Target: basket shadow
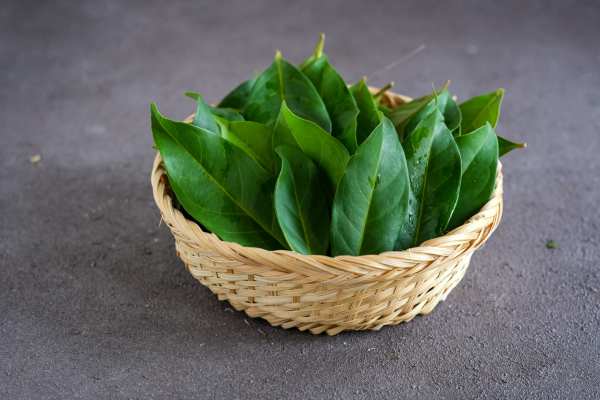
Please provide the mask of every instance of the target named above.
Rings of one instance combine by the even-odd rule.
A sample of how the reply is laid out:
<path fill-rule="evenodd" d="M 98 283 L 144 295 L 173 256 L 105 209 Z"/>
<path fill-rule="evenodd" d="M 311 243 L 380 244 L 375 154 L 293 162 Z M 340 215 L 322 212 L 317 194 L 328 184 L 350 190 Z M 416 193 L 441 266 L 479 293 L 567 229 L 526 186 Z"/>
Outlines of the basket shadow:
<path fill-rule="evenodd" d="M 16 241 L 15 259 L 7 261 L 16 265 L 26 260 L 34 273 L 23 276 L 20 281 L 27 290 L 15 294 L 10 302 L 17 306 L 11 312 L 25 308 L 20 317 L 29 316 L 29 324 L 37 326 L 41 335 L 68 342 L 70 346 L 88 346 L 92 343 L 110 343 L 122 351 L 132 348 L 151 348 L 159 352 L 166 341 L 188 348 L 213 340 L 250 343 L 289 338 L 302 342 L 317 339 L 309 333 L 271 327 L 266 321 L 251 318 L 231 308 L 229 304 L 220 300 L 191 276 L 176 255 L 174 241 L 167 227 L 159 224 L 160 216 L 152 199 L 151 189 L 146 174 L 135 172 L 128 174 L 118 168 L 108 169 L 90 167 L 71 170 L 46 161 L 43 181 L 27 187 L 27 195 L 33 202 L 27 212 L 32 219 L 27 241 Z M 42 264 L 44 273 L 39 274 Z"/>
<path fill-rule="evenodd" d="M 144 173 L 124 174 L 121 169 L 104 170 L 90 167 L 74 171 L 49 166 L 43 186 L 30 189 L 46 193 L 45 197 L 36 200 L 32 207 L 34 223 L 30 239 L 19 244 L 16 259 L 29 259 L 33 268 L 45 264 L 45 273 L 26 275 L 23 282 L 30 290 L 16 295 L 12 301 L 27 309 L 21 314 L 31 319 L 28 323 L 37 327 L 41 337 L 50 337 L 79 354 L 93 353 L 90 359 L 104 358 L 109 351 L 115 359 L 124 360 L 126 355 L 144 352 L 170 355 L 192 350 L 213 349 L 214 353 L 225 352 L 230 344 L 265 346 L 274 344 L 298 346 L 318 342 L 320 346 L 377 336 L 377 341 L 390 337 L 411 339 L 424 329 L 417 321 L 395 327 L 385 327 L 382 331 L 344 332 L 334 337 L 273 327 L 260 318 L 254 319 L 233 309 L 227 302 L 223 302 L 193 278 L 176 255 L 174 241 L 166 225 L 159 226 L 160 216 L 151 197 L 151 188 Z"/>

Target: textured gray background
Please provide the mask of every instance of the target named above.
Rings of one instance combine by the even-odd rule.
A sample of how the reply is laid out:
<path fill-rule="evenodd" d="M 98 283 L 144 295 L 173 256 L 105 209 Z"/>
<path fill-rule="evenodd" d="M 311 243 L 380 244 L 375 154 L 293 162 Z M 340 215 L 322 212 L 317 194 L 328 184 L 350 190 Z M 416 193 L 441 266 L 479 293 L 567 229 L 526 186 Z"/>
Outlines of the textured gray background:
<path fill-rule="evenodd" d="M 600 156 L 600 7 L 592 2 L 398 2 L 369 4 L 354 2 L 188 2 L 45 2 L 3 1 L 0 7 L 0 393 L 1 399 L 198 398 L 600 398 L 600 268 Z M 244 78 L 265 67 L 278 47 L 294 62 L 308 55 L 319 31 L 328 33 L 327 51 L 342 74 L 352 81 L 372 74 L 424 43 L 425 50 L 372 77 L 372 85 L 395 80 L 399 92 L 421 95 L 448 78 L 460 98 L 503 87 L 507 92 L 500 133 L 529 142 L 529 149 L 505 157 L 505 217 L 490 243 L 476 255 L 464 280 L 432 315 L 376 333 L 351 333 L 332 338 L 272 328 L 231 309 L 194 281 L 175 256 L 172 240 L 152 201 L 149 174 L 153 157 L 147 104 L 155 100 L 167 115 L 182 118 L 194 108 L 182 94 L 185 90 L 201 90 L 213 102 Z M 547 239 L 555 239 L 561 247 L 551 251 L 544 246 Z M 31 165 L 29 156 L 40 153 L 42 161 Z"/>

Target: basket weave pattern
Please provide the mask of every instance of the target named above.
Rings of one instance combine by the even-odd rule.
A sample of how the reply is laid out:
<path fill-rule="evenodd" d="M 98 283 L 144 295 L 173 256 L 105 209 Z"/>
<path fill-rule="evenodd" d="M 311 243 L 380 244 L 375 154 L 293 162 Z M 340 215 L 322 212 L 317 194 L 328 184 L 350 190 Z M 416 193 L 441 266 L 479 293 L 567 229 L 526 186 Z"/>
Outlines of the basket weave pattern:
<path fill-rule="evenodd" d="M 473 252 L 483 245 L 497 227 L 502 215 L 502 173 L 499 165 L 494 192 L 489 202 L 466 223 L 443 236 L 426 241 L 417 247 L 402 251 L 392 251 L 376 255 L 331 257 L 319 255 L 304 255 L 285 250 L 269 251 L 220 240 L 216 235 L 203 231 L 198 224 L 188 219 L 174 206 L 161 158 L 157 153 L 152 171 L 151 179 L 155 201 L 175 239 L 177 253 L 193 276 L 218 296 L 219 300 L 226 300 L 237 310 L 243 310 L 251 317 L 262 317 L 272 325 L 334 335 L 345 330 L 377 330 L 384 326 L 409 321 L 419 314 L 428 314 L 460 282 L 468 267 Z M 408 101 L 406 97 L 386 93 L 383 100 L 391 106 Z"/>

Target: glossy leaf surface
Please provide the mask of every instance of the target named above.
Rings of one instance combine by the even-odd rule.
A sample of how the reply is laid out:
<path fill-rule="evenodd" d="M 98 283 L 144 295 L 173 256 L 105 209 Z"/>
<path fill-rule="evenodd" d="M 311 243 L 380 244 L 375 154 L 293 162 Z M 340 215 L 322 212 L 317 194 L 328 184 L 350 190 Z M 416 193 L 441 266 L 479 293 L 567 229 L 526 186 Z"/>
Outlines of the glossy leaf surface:
<path fill-rule="evenodd" d="M 462 224 L 469 218 L 478 212 L 490 198 L 495 185 L 496 173 L 498 162 L 498 141 L 491 124 L 487 123 L 483 126 L 468 134 L 460 136 L 455 139 L 461 156 L 462 176 L 458 200 L 448 228 L 452 229 Z"/>
<path fill-rule="evenodd" d="M 433 93 L 413 100 L 406 103 L 401 104 L 393 109 L 387 109 L 386 115 L 392 122 L 397 128 L 405 125 L 409 120 L 426 106 L 433 98 Z"/>
<path fill-rule="evenodd" d="M 357 145 L 357 118 L 359 111 L 356 102 L 344 80 L 331 65 L 326 56 L 322 52 L 324 36 L 320 36 L 322 37 L 315 50 L 315 54 L 305 61 L 301 68 L 302 72 L 309 78 L 322 98 L 331 119 L 333 136 L 339 139 L 346 147 L 351 154 L 355 152 Z"/>
<path fill-rule="evenodd" d="M 244 119 L 242 115 L 236 110 L 231 108 L 213 107 L 211 107 L 211 112 L 215 115 L 224 119 L 228 121 L 243 121 Z"/>
<path fill-rule="evenodd" d="M 460 105 L 460 110 L 462 114 L 462 133 L 466 134 L 485 125 L 487 121 L 494 129 L 496 126 L 499 118 L 504 92 L 503 88 L 495 91 L 471 98 Z"/>
<path fill-rule="evenodd" d="M 273 206 L 274 178 L 254 160 L 238 148 L 221 137 L 187 123 L 172 121 L 162 116 L 153 103 L 151 107 L 152 129 L 155 143 L 161 154 L 169 178 L 169 182 L 179 202 L 190 215 L 223 240 L 236 242 L 243 245 L 274 249 L 286 248 L 285 241 L 276 221 Z"/>
<path fill-rule="evenodd" d="M 244 150 L 248 154 L 257 161 L 268 171 L 275 174 L 276 167 L 275 158 L 276 156 L 272 148 L 272 142 L 273 130 L 265 125 L 251 121 L 234 121 L 229 123 L 224 131 L 223 137 Z"/>
<path fill-rule="evenodd" d="M 460 108 L 452 97 L 449 95 L 443 113 L 445 122 L 448 128 L 453 134 L 455 137 L 460 135 L 461 131 L 462 115 Z"/>
<path fill-rule="evenodd" d="M 434 92 L 430 94 L 401 105 L 387 112 L 387 114 L 394 124 L 402 142 L 419 123 L 435 110 L 439 110 L 443 114 L 445 122 L 451 131 L 457 129 L 460 124 L 461 115 L 457 105 L 451 98 L 445 85 L 439 92 Z"/>
<path fill-rule="evenodd" d="M 282 103 L 285 101 L 290 109 L 299 116 L 315 123 L 327 132 L 331 132 L 331 121 L 323 101 L 311 81 L 294 66 L 283 59 L 278 52 L 271 66 L 264 71 L 257 79 L 250 93 L 242 113 L 246 119 L 272 126 L 276 123 Z"/>
<path fill-rule="evenodd" d="M 277 147 L 277 153 L 281 158 L 281 169 L 275 188 L 275 208 L 278 221 L 289 246 L 293 250 L 303 254 L 326 254 L 329 243 L 331 198 L 330 183 L 326 175 L 320 170 L 318 166 L 299 149 L 287 146 Z"/>
<path fill-rule="evenodd" d="M 462 134 L 468 133 L 485 125 L 486 122 L 490 124 L 492 128 L 496 128 L 499 119 L 504 92 L 503 88 L 495 91 L 471 98 L 460 105 L 460 109 L 463 116 L 462 129 L 461 127 Z M 502 137 L 498 136 L 499 154 L 501 156 L 515 149 L 527 147 L 525 143 L 516 143 Z"/>
<path fill-rule="evenodd" d="M 419 123 L 436 110 L 440 112 L 444 117 L 444 123 L 446 123 L 445 113 L 450 96 L 448 90 L 444 89 L 439 92 L 440 93 L 435 92 L 431 95 L 431 99 L 419 110 L 406 121 L 402 126 L 404 130 L 403 137 L 406 138 L 415 128 Z"/>
<path fill-rule="evenodd" d="M 403 144 L 407 162 L 410 180 L 411 192 L 407 222 L 398 242 L 397 248 L 406 248 L 420 244 L 424 241 L 443 234 L 447 227 L 457 202 L 461 181 L 461 160 L 458 148 L 451 133 L 445 125 L 442 114 L 437 110 L 428 115 L 424 120 L 420 122 Z"/>
<path fill-rule="evenodd" d="M 369 90 L 364 79 L 351 87 L 350 90 L 360 111 L 357 118 L 357 143 L 361 144 L 381 122 L 382 114 L 379 110 L 377 104 Z"/>
<path fill-rule="evenodd" d="M 192 123 L 193 125 L 206 130 L 206 131 L 216 135 L 220 135 L 220 129 L 218 125 L 214 115 L 211 110 L 211 108 L 204 100 L 200 94 L 193 92 L 186 92 L 185 95 L 195 100 L 197 105 Z"/>
<path fill-rule="evenodd" d="M 338 140 L 325 131 L 315 123 L 296 115 L 284 102 L 281 108 L 281 113 L 276 124 L 273 141 L 273 147 L 276 148 L 280 145 L 288 145 L 298 147 L 323 170 L 335 186 L 343 174 L 349 158 L 349 154 L 344 145 Z"/>
<path fill-rule="evenodd" d="M 247 100 L 257 78 L 254 78 L 243 82 L 235 88 L 228 94 L 224 97 L 218 105 L 218 107 L 223 108 L 229 108 L 237 110 L 242 110 L 245 106 Z"/>
<path fill-rule="evenodd" d="M 349 255 L 374 254 L 394 249 L 407 215 L 410 188 L 406 161 L 403 150 L 391 121 L 384 117 L 382 121 L 359 148 L 348 164 L 347 170 L 338 186 L 333 203 L 331 238 L 333 255 Z"/>

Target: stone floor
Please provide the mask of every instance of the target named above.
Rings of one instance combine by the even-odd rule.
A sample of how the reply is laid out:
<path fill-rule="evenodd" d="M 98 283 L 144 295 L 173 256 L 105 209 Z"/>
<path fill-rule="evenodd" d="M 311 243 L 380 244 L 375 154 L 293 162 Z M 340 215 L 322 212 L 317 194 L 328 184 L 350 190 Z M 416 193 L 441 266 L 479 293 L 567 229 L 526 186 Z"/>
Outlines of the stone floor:
<path fill-rule="evenodd" d="M 404 398 L 536 398 L 600 399 L 600 156 L 600 6 L 591 2 L 467 2 L 399 1 L 380 2 L 332 1 L 301 2 L 3 1 L 0 13 L 0 399 L 213 399 Z M 296 62 L 309 54 L 320 31 L 328 33 L 327 51 L 338 69 L 351 81 L 367 75 L 375 86 L 394 79 L 398 92 L 417 96 L 449 78 L 460 99 L 504 86 L 507 94 L 499 133 L 529 143 L 528 149 L 505 156 L 505 216 L 493 239 L 475 255 L 465 279 L 430 316 L 372 333 L 350 333 L 331 338 L 275 328 L 234 311 L 193 280 L 174 254 L 173 242 L 152 201 L 149 174 L 154 153 L 149 128 L 149 102 L 156 101 L 165 114 L 182 119 L 194 106 L 181 93 L 196 89 L 214 102 L 235 84 L 267 66 L 276 48 Z M 547 240 L 557 241 L 558 249 L 546 249 Z"/>

